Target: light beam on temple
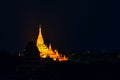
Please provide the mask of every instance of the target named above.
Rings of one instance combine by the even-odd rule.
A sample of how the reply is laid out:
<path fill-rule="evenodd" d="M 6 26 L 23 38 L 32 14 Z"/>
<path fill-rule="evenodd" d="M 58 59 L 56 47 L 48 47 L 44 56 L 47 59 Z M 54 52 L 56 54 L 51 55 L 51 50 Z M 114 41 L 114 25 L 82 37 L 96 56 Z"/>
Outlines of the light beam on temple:
<path fill-rule="evenodd" d="M 48 56 L 55 61 L 58 59 L 60 61 L 66 61 L 69 59 L 64 55 L 65 56 L 61 56 L 61 54 L 59 54 L 57 50 L 52 50 L 51 44 L 50 43 L 48 48 L 44 43 L 44 40 L 42 36 L 41 27 L 41 25 L 39 25 L 39 32 L 36 45 L 37 45 L 38 49 L 40 52 L 40 57 L 43 58 L 47 58 Z"/>

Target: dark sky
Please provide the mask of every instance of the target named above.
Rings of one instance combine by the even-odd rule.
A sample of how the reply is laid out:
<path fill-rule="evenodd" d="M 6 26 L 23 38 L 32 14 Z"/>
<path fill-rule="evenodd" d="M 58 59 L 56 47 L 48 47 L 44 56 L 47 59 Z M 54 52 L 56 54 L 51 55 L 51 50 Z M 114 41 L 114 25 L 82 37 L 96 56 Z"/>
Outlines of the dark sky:
<path fill-rule="evenodd" d="M 59 0 L 53 1 L 49 0 L 49 1 L 45 0 L 41 1 L 42 0 L 13 0 L 12 2 L 10 1 L 5 1 L 1 3 L 1 22 L 0 37 L 1 35 L 0 42 L 0 49 L 11 50 L 21 50 L 24 48 L 28 41 L 36 40 L 38 35 L 38 25 L 42 23 L 42 26 L 43 36 L 46 44 L 51 43 L 53 47 L 62 50 L 66 50 L 91 49 L 101 49 L 99 50 L 106 49 L 116 49 L 116 50 L 120 48 L 120 39 L 119 35 L 120 33 L 120 29 L 116 21 L 115 21 L 117 16 L 114 13 L 112 6 L 112 1 L 106 2 L 99 2 L 95 0 L 82 0 L 74 1 L 76 0 L 70 1 L 61 1 L 63 0 L 57 1 Z"/>

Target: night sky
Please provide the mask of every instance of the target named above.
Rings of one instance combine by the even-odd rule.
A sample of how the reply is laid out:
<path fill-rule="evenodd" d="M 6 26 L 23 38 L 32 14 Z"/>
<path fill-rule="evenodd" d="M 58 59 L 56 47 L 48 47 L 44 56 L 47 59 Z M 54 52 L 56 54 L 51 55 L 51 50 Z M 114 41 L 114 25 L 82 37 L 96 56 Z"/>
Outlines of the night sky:
<path fill-rule="evenodd" d="M 58 0 L 54 1 L 49 0 L 49 1 L 45 0 L 41 1 L 42 0 L 27 0 L 29 1 L 21 0 L 13 0 L 12 2 L 9 0 L 10 1 L 5 1 L 1 3 L 1 11 L 0 18 L 1 16 L 0 34 L 0 50 L 20 51 L 24 48 L 28 41 L 34 41 L 37 39 L 38 33 L 39 24 L 42 24 L 42 31 L 44 39 L 46 44 L 51 43 L 53 47 L 53 48 L 57 48 L 59 50 L 70 50 L 89 49 L 108 50 L 112 49 L 119 50 L 120 46 L 120 35 L 119 37 L 120 32 L 120 28 L 115 20 L 117 16 L 114 13 L 112 6 L 111 7 L 112 2 L 97 2 L 96 0 L 92 0 L 64 1 L 60 0 L 59 2 Z"/>

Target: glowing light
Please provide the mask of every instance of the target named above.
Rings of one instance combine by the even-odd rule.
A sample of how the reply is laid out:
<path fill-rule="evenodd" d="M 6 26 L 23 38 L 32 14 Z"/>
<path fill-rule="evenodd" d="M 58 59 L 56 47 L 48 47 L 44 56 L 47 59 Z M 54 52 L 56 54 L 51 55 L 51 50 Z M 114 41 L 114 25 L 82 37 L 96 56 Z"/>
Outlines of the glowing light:
<path fill-rule="evenodd" d="M 59 54 L 57 50 L 55 50 L 53 51 L 50 43 L 48 48 L 44 43 L 44 40 L 42 36 L 41 28 L 41 24 L 39 28 L 39 33 L 37 41 L 37 44 L 36 44 L 38 48 L 38 49 L 40 52 L 40 57 L 43 58 L 47 58 L 47 56 L 48 56 L 54 60 L 55 62 L 58 58 L 59 61 L 67 61 L 68 59 L 64 54 L 64 57 L 63 57 Z"/>
<path fill-rule="evenodd" d="M 18 56 L 21 56 L 19 52 Z"/>

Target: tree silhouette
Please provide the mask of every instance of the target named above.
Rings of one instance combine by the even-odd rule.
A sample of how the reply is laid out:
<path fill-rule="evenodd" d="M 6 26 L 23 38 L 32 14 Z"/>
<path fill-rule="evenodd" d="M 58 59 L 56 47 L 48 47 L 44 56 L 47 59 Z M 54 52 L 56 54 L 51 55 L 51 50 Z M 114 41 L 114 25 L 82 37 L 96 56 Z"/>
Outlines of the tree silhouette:
<path fill-rule="evenodd" d="M 25 57 L 36 58 L 40 58 L 39 54 L 40 56 L 40 53 L 36 45 L 36 42 L 34 41 L 30 41 L 32 42 L 28 42 L 25 48 L 25 51 L 23 52 Z"/>

